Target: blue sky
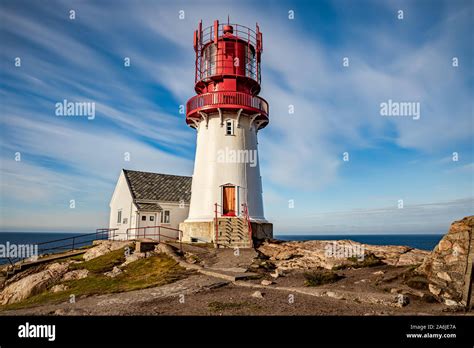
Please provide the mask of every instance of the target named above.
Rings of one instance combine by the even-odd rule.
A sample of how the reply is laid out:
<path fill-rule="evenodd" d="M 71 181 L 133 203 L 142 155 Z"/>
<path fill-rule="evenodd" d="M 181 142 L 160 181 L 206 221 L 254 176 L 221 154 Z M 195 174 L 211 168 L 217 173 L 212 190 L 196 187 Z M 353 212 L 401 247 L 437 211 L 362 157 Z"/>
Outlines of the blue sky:
<path fill-rule="evenodd" d="M 121 168 L 186 175 L 192 175 L 196 131 L 187 127 L 178 107 L 194 94 L 192 34 L 200 19 L 207 27 L 215 19 L 226 20 L 228 13 L 232 21 L 252 27 L 258 22 L 263 33 L 262 95 L 270 103 L 270 125 L 258 133 L 266 218 L 273 222 L 275 232 L 289 234 L 444 233 L 451 222 L 474 212 L 473 39 L 470 25 L 473 21 L 473 1 L 208 1 L 17 1 L 3 0 L 0 5 L 0 113 L 1 117 L 0 188 L 0 229 L 4 231 L 89 231 L 108 224 L 108 203 Z M 55 116 L 55 104 L 63 100 L 96 102 L 96 119 Z M 418 121 L 408 117 L 381 117 L 379 104 L 390 100 L 420 103 L 421 116 Z M 124 57 L 130 57 L 131 67 L 124 67 Z M 21 67 L 15 67 L 15 57 L 21 57 Z M 343 57 L 349 57 L 349 67 L 343 67 Z M 453 56 L 458 58 L 459 67 L 452 67 Z M 349 162 L 343 162 L 343 152 L 349 152 Z M 69 18 L 70 9 L 77 13 L 74 21 Z M 404 20 L 397 19 L 398 10 L 403 10 Z M 294 105 L 295 114 L 288 114 L 289 104 Z M 452 152 L 457 152 L 460 160 L 452 161 Z M 294 10 L 294 20 L 287 18 L 290 10 Z M 124 161 L 124 152 L 130 153 L 130 161 Z M 21 152 L 21 161 L 15 161 L 16 152 Z M 70 209 L 70 200 L 75 200 L 76 208 Z M 403 199 L 403 209 L 398 208 L 398 201 Z M 178 18 L 182 9 L 186 18 Z"/>

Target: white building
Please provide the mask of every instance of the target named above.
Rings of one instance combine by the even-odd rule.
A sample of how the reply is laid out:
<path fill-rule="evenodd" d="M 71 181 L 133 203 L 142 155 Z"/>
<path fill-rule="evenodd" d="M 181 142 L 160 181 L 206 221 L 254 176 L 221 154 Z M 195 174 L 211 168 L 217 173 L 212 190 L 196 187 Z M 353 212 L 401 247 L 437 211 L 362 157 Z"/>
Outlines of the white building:
<path fill-rule="evenodd" d="M 123 169 L 120 175 L 110 202 L 110 212 L 109 229 L 117 229 L 114 234 L 117 239 L 132 239 L 142 237 L 157 239 L 160 234 L 160 240 L 171 240 L 165 237 L 175 238 L 179 237 L 178 226 L 188 216 L 191 191 L 191 177 L 127 170 Z"/>

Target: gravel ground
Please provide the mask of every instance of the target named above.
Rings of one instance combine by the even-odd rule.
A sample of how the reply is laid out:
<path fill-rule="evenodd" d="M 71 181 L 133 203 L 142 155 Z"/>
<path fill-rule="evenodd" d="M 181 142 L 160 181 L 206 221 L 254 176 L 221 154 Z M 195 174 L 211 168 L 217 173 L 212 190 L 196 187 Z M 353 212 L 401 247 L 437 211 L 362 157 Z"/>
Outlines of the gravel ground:
<path fill-rule="evenodd" d="M 234 270 L 238 272 L 249 268 L 260 275 L 259 279 L 240 281 L 234 283 L 210 276 L 196 273 L 176 282 L 159 287 L 121 293 L 98 295 L 76 299 L 76 303 L 57 303 L 16 310 L 0 311 L 0 315 L 205 315 L 369 315 L 472 315 L 472 312 L 455 311 L 439 303 L 430 303 L 418 296 L 428 291 L 410 289 L 404 283 L 403 275 L 408 271 L 410 267 L 395 267 L 386 265 L 367 268 L 338 270 L 338 274 L 345 277 L 333 283 L 311 287 L 305 286 L 304 271 L 295 271 L 289 272 L 275 279 L 269 275 L 274 271 L 251 267 L 257 255 L 253 249 L 241 250 L 241 254 L 236 258 L 232 249 L 217 249 L 193 246 L 184 246 L 187 257 L 195 255 L 191 260 L 210 270 Z M 393 290 L 417 292 L 417 296 L 408 293 L 409 304 L 400 308 L 385 303 L 396 301 L 397 293 Z M 261 286 L 263 279 L 273 281 L 271 285 Z M 251 296 L 257 291 L 261 293 L 260 297 Z M 382 303 L 371 300 L 383 299 Z"/>

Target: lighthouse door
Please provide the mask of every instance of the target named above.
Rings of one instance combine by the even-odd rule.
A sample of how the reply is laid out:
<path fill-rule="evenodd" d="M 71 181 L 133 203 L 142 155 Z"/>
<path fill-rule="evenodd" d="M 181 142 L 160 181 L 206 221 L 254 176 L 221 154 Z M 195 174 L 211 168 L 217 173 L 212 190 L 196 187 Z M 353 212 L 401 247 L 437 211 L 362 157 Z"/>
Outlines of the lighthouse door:
<path fill-rule="evenodd" d="M 235 216 L 235 186 L 223 186 L 223 215 L 228 216 Z"/>

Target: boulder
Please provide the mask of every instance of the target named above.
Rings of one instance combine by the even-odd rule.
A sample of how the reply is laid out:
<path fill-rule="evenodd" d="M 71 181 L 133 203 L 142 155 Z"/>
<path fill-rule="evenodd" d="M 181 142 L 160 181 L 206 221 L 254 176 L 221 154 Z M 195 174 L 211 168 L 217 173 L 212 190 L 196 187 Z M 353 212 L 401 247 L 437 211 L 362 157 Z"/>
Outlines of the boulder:
<path fill-rule="evenodd" d="M 472 279 L 472 263 L 469 267 L 469 252 L 473 252 L 474 248 L 473 241 L 474 216 L 469 216 L 452 223 L 448 232 L 429 255 L 425 259 L 417 271 L 426 275 L 429 283 L 429 291 L 441 301 L 453 305 L 453 303 L 460 303 L 467 305 L 469 289 Z"/>
<path fill-rule="evenodd" d="M 274 273 L 270 273 L 270 276 L 275 279 L 277 279 L 280 275 L 280 273 L 277 268 Z"/>
<path fill-rule="evenodd" d="M 104 275 L 108 276 L 109 277 L 113 278 L 121 274 L 123 271 L 119 268 L 115 266 L 112 270 L 112 271 L 104 273 Z"/>
<path fill-rule="evenodd" d="M 144 252 L 134 252 L 134 253 L 127 256 L 125 262 L 120 265 L 120 267 L 123 267 L 133 262 L 147 257 L 147 254 Z"/>
<path fill-rule="evenodd" d="M 459 303 L 453 300 L 449 299 L 445 299 L 445 304 L 448 306 L 458 306 L 459 304 Z"/>
<path fill-rule="evenodd" d="M 372 254 L 386 264 L 396 266 L 419 265 L 430 252 L 404 246 L 382 246 L 363 244 L 349 240 L 327 241 L 311 240 L 313 241 L 293 241 L 283 242 L 265 241 L 257 250 L 270 259 L 277 267 L 277 271 L 297 269 L 309 269 L 321 267 L 326 269 L 330 269 L 341 266 L 349 266 L 358 261 L 362 261 L 365 256 Z"/>
<path fill-rule="evenodd" d="M 261 283 L 261 285 L 267 286 L 272 284 L 274 283 L 270 280 L 262 280 Z"/>
<path fill-rule="evenodd" d="M 58 281 L 68 269 L 68 263 L 54 263 L 49 265 L 43 270 L 37 273 L 33 273 L 10 284 L 0 293 L 0 304 L 3 305 L 19 302 L 27 298 L 43 291 L 50 285 Z"/>
<path fill-rule="evenodd" d="M 68 289 L 68 287 L 66 285 L 62 284 L 57 284 L 59 285 L 55 285 L 49 290 L 54 293 L 64 291 Z"/>
<path fill-rule="evenodd" d="M 337 299 L 341 300 L 345 298 L 340 294 L 336 292 L 332 291 L 327 291 L 326 294 L 326 296 Z"/>
<path fill-rule="evenodd" d="M 131 246 L 134 242 L 126 241 L 120 241 L 101 240 L 94 241 L 94 246 L 86 251 L 82 258 L 86 261 L 93 259 L 108 253 L 115 250 L 123 248 L 127 246 Z"/>
<path fill-rule="evenodd" d="M 62 278 L 62 281 L 76 280 L 85 278 L 88 276 L 89 272 L 87 269 L 78 269 L 80 270 L 75 270 L 65 273 Z"/>
<path fill-rule="evenodd" d="M 251 297 L 263 299 L 263 294 L 259 291 L 254 291 L 256 292 L 252 293 Z"/>

